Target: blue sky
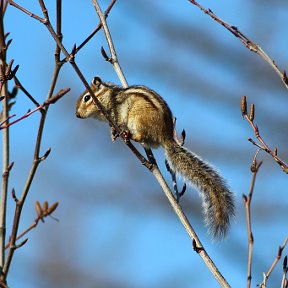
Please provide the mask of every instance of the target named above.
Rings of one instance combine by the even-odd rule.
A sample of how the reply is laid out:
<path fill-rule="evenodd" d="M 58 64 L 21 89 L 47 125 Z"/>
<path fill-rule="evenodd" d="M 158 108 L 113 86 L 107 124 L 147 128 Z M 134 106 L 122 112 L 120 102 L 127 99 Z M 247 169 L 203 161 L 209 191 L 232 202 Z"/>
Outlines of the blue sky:
<path fill-rule="evenodd" d="M 35 200 L 61 203 L 55 214 L 59 222 L 49 219 L 30 234 L 28 243 L 16 252 L 9 279 L 11 287 L 152 287 L 218 287 L 210 272 L 191 248 L 191 242 L 152 175 L 142 167 L 121 141 L 111 143 L 108 125 L 91 120 L 75 119 L 75 103 L 84 87 L 67 63 L 60 73 L 57 89 L 71 87 L 71 92 L 49 110 L 42 145 L 43 153 L 51 146 L 52 152 L 48 159 L 40 166 L 25 205 L 20 231 L 29 226 L 35 217 L 34 206 Z M 255 103 L 257 123 L 263 136 L 272 147 L 277 146 L 281 157 L 287 160 L 287 91 L 273 70 L 258 56 L 249 51 L 231 34 L 187 1 L 140 1 L 118 1 L 110 14 L 108 22 L 120 62 L 129 84 L 144 84 L 159 92 L 168 103 L 177 119 L 177 131 L 186 130 L 186 146 L 212 163 L 219 169 L 235 193 L 237 204 L 237 215 L 226 240 L 221 242 L 211 240 L 203 223 L 200 201 L 196 191 L 189 188 L 181 203 L 208 252 L 232 287 L 246 286 L 247 254 L 247 236 L 242 194 L 248 194 L 251 177 L 250 165 L 256 149 L 246 139 L 254 136 L 251 127 L 242 119 L 239 106 L 242 95 L 246 95 L 249 103 Z M 287 234 L 287 177 L 268 155 L 260 153 L 259 159 L 264 161 L 257 179 L 252 205 L 252 219 L 255 244 L 254 249 L 252 282 L 253 286 L 262 282 L 262 273 L 268 270 Z M 54 43 L 45 26 L 9 6 L 5 16 L 5 27 L 13 40 L 8 54 L 20 67 L 17 75 L 26 88 L 40 103 L 44 101 L 48 91 L 54 66 Z M 284 0 L 273 3 L 256 1 L 206 1 L 198 2 L 239 29 L 263 48 L 278 64 L 282 71 L 287 67 L 287 4 Z M 36 114 L 11 128 L 11 158 L 15 163 L 10 179 L 10 189 L 14 188 L 20 194 L 31 164 L 39 116 Z M 99 22 L 91 1 L 76 4 L 63 0 L 63 43 L 70 52 L 74 43 L 79 45 Z M 119 82 L 112 66 L 103 59 L 100 52 L 101 46 L 107 47 L 102 30 L 77 54 L 76 61 L 88 82 L 97 74 L 107 81 Z M 33 106 L 23 94 L 19 93 L 12 112 L 20 116 Z M 278 287 L 282 277 L 280 263 L 269 280 L 271 287 Z M 163 150 L 159 149 L 154 153 L 167 181 L 170 177 L 165 170 Z M 40 14 L 38 3 L 18 1 L 33 12 Z M 47 4 L 51 20 L 55 19 L 54 3 Z M 12 222 L 13 200 L 9 204 L 8 224 Z M 100 1 L 104 11 L 109 1 Z"/>

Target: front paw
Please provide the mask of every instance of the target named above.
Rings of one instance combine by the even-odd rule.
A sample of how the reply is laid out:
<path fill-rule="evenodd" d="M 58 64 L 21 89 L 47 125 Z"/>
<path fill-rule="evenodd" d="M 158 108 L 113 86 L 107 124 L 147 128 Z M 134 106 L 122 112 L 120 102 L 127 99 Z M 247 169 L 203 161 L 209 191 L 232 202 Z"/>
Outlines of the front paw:
<path fill-rule="evenodd" d="M 125 142 L 129 142 L 131 138 L 131 134 L 129 130 L 124 130 L 121 132 L 121 136 L 123 136 L 123 137 L 125 141 Z"/>
<path fill-rule="evenodd" d="M 125 142 L 126 142 L 130 141 L 131 137 L 131 134 L 129 130 L 122 130 L 121 133 L 118 133 L 116 129 L 113 127 L 111 127 L 111 136 L 112 142 L 115 142 L 116 139 L 121 136 L 122 137 L 124 138 Z"/>

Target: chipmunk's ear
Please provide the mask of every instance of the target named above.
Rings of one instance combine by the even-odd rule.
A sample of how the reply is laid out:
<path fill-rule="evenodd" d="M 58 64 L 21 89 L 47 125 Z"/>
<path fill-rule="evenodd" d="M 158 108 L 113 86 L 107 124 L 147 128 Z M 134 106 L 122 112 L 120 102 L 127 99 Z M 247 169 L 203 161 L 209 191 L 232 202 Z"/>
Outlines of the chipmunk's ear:
<path fill-rule="evenodd" d="M 96 87 L 97 88 L 99 88 L 102 83 L 102 81 L 100 77 L 96 76 L 97 77 L 94 77 L 92 81 L 92 85 Z"/>

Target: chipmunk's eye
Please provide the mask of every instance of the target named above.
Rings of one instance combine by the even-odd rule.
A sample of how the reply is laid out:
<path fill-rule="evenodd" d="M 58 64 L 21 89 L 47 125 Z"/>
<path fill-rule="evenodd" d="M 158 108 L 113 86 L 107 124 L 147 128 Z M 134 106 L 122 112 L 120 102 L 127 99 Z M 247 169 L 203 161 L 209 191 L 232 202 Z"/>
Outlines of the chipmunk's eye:
<path fill-rule="evenodd" d="M 84 102 L 88 102 L 90 100 L 91 96 L 90 95 L 86 95 L 84 98 Z"/>

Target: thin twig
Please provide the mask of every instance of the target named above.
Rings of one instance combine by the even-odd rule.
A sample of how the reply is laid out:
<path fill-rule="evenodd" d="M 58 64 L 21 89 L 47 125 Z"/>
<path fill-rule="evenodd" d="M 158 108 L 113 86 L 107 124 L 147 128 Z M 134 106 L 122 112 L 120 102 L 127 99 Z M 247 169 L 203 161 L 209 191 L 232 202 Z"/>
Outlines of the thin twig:
<path fill-rule="evenodd" d="M 56 101 L 57 101 L 70 91 L 70 88 L 65 88 L 67 89 L 62 89 L 54 96 L 48 100 L 47 100 L 41 105 L 32 110 L 29 110 L 28 112 L 17 119 L 5 125 L 2 125 L 3 123 L 4 122 L 0 123 L 0 130 L 5 129 L 19 122 L 28 117 L 34 113 L 42 109 L 46 108 L 52 104 L 56 103 Z M 52 99 L 53 101 L 50 100 Z M 6 120 L 5 122 L 7 122 Z M 56 99 L 58 100 L 55 100 Z"/>
<path fill-rule="evenodd" d="M 93 37 L 102 27 L 102 25 L 101 20 L 98 25 L 84 41 L 76 48 L 75 53 L 75 54 L 79 52 Z M 104 14 L 105 19 L 107 18 L 111 10 L 116 2 L 116 0 L 112 0 L 108 7 L 107 8 Z"/>
<path fill-rule="evenodd" d="M 120 65 L 117 58 L 116 50 L 115 50 L 111 35 L 104 15 L 102 12 L 100 7 L 97 1 L 96 0 L 92 0 L 94 6 L 100 20 L 102 24 L 105 35 L 107 42 L 111 55 L 110 61 L 109 61 L 113 66 L 118 76 L 123 87 L 128 87 L 128 83 L 124 75 Z"/>
<path fill-rule="evenodd" d="M 248 122 L 252 128 L 256 137 L 260 143 L 260 145 L 250 138 L 248 139 L 251 143 L 267 153 L 272 156 L 275 161 L 282 169 L 287 175 L 288 173 L 288 166 L 283 160 L 278 157 L 278 153 L 277 149 L 272 150 L 266 143 L 260 134 L 259 127 L 254 123 L 255 111 L 255 105 L 251 104 L 250 114 L 248 116 L 247 111 L 247 107 L 246 96 L 241 97 L 241 109 L 242 115 Z"/>
<path fill-rule="evenodd" d="M 247 225 L 248 245 L 248 255 L 247 276 L 247 287 L 250 288 L 251 286 L 252 273 L 251 275 L 252 268 L 252 255 L 254 240 L 252 231 L 251 220 L 251 204 L 253 192 L 254 190 L 256 177 L 260 167 L 261 167 L 262 163 L 262 162 L 257 163 L 256 158 L 255 156 L 254 158 L 251 166 L 252 178 L 249 192 L 248 197 L 244 194 L 243 195 L 243 202 L 245 206 L 246 216 Z"/>
<path fill-rule="evenodd" d="M 0 13 L 2 13 L 4 17 L 5 13 L 7 6 L 7 1 L 3 0 L 0 0 Z"/>
<path fill-rule="evenodd" d="M 0 206 L 0 279 L 5 283 L 2 278 L 4 272 L 3 268 L 5 264 L 5 256 L 6 222 L 7 203 L 8 187 L 8 182 L 10 169 L 9 168 L 9 158 L 10 154 L 9 147 L 10 149 L 9 129 L 3 130 L 2 142 L 2 178 Z M 0 68 L 0 79 L 3 80 L 0 92 L 0 95 L 5 97 L 2 101 L 2 114 L 1 121 L 7 119 L 7 122 L 9 122 L 9 94 L 7 86 L 7 81 L 2 79 L 8 79 L 4 76 L 6 69 L 6 57 L 7 47 L 5 41 L 4 23 L 3 19 L 5 10 L 3 10 L 4 6 L 2 4 L 2 8 L 0 12 Z"/>
<path fill-rule="evenodd" d="M 288 282 L 287 275 L 288 271 L 287 260 L 288 262 L 287 258 L 287 254 L 284 258 L 283 263 L 283 274 L 281 284 L 281 288 L 287 288 L 288 286 Z"/>
<path fill-rule="evenodd" d="M 194 0 L 188 0 L 188 1 L 196 6 L 206 14 L 208 15 L 214 20 L 224 27 L 230 32 L 238 39 L 240 40 L 243 45 L 251 51 L 254 52 L 264 59 L 273 69 L 277 74 L 287 89 L 288 89 L 288 79 L 285 71 L 281 72 L 275 62 L 275 61 L 270 58 L 261 47 L 250 39 L 244 34 L 236 27 L 232 25 L 229 24 L 221 19 L 210 10 L 212 9 L 206 9 Z"/>
<path fill-rule="evenodd" d="M 36 100 L 26 89 L 19 80 L 17 76 L 15 74 L 14 78 L 15 86 L 21 90 L 30 100 L 36 107 L 40 106 L 40 105 Z"/>
<path fill-rule="evenodd" d="M 62 0 L 56 0 L 56 30 L 57 36 L 60 42 L 62 42 L 63 37 L 62 32 Z M 59 46 L 57 45 L 56 44 L 55 55 L 55 61 L 56 63 L 60 63 L 60 54 L 61 50 Z"/>
<path fill-rule="evenodd" d="M 43 25 L 45 21 L 46 20 L 29 11 L 23 7 L 16 3 L 12 0 L 8 0 L 6 1 L 10 3 L 9 4 L 15 7 L 23 12 L 32 18 L 33 18 L 43 23 Z"/>
<path fill-rule="evenodd" d="M 44 155 L 40 157 L 40 152 L 41 144 L 45 122 L 49 107 L 46 107 L 46 109 L 40 109 L 41 115 L 37 135 L 34 151 L 33 163 L 31 167 L 25 184 L 22 192 L 21 197 L 16 203 L 16 209 L 15 207 L 11 236 L 9 241 L 10 245 L 1 276 L 1 280 L 5 282 L 7 277 L 14 254 L 17 247 L 16 242 L 17 235 L 22 211 L 24 204 L 34 178 L 37 169 L 40 163 L 46 159 L 50 152 L 49 148 Z M 43 1 L 39 0 L 41 8 L 43 9 L 44 19 L 30 12 L 24 8 L 20 6 L 13 1 L 8 0 L 8 2 L 33 18 L 37 19 L 39 21 L 44 24 L 49 20 L 47 10 Z M 59 72 L 63 64 L 55 59 L 55 66 L 51 82 L 46 101 L 52 100 L 53 91 L 54 91 Z M 55 33 L 55 39 L 56 37 L 60 44 L 61 42 Z M 2 131 L 6 131 L 9 129 L 5 129 Z"/>
<path fill-rule="evenodd" d="M 38 226 L 40 219 L 44 224 L 44 218 L 50 216 L 55 220 L 59 221 L 55 218 L 50 215 L 55 211 L 58 206 L 58 202 L 56 202 L 49 207 L 47 201 L 45 201 L 42 208 L 40 205 L 40 212 L 38 209 L 37 214 L 37 216 L 34 221 L 30 226 L 17 236 L 16 241 L 17 241 L 27 234 L 29 232 L 34 229 Z M 9 240 L 9 242 L 6 244 L 5 249 L 8 249 L 10 246 L 10 242 L 12 240 Z M 38 201 L 35 203 L 35 204 L 38 202 Z M 38 207 L 36 205 L 34 206 Z M 11 237 L 9 238 L 11 239 Z M 37 208 L 36 209 L 37 211 Z"/>
<path fill-rule="evenodd" d="M 208 268 L 220 285 L 222 287 L 230 287 L 230 286 L 208 254 L 195 231 L 191 225 L 187 217 L 183 211 L 181 207 L 177 202 L 174 196 L 166 182 L 163 177 L 157 165 L 152 165 L 151 171 L 157 180 L 169 201 L 171 206 L 181 222 L 187 232 L 189 236 L 192 240 L 193 245 L 194 249 L 202 259 Z"/>
<path fill-rule="evenodd" d="M 266 284 L 268 279 L 273 271 L 278 262 L 280 261 L 282 254 L 283 251 L 288 242 L 288 238 L 286 238 L 282 246 L 279 246 L 277 255 L 272 264 L 267 273 L 263 273 L 263 280 L 261 284 L 260 283 L 260 288 L 266 288 Z"/>

